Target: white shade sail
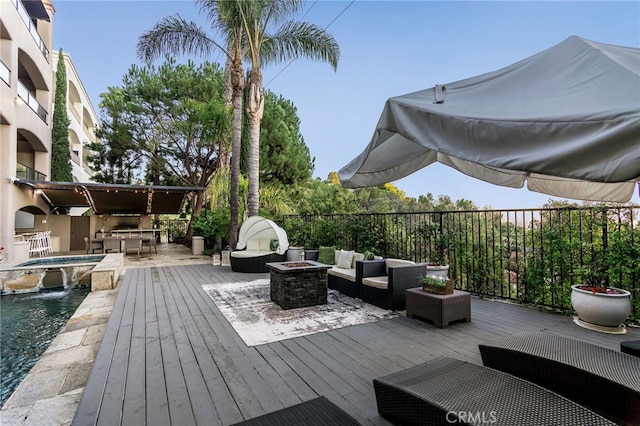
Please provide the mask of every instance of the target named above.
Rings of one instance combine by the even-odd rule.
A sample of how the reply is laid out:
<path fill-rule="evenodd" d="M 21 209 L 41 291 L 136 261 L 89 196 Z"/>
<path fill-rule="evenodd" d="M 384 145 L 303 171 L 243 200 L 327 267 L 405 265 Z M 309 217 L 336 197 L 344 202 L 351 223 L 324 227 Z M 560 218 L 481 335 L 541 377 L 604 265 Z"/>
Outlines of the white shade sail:
<path fill-rule="evenodd" d="M 405 177 L 437 161 L 468 175 L 498 185 L 521 189 L 526 182 L 529 190 L 566 198 L 597 201 L 628 202 L 632 196 L 636 182 L 640 179 L 640 49 L 600 43 L 573 36 L 560 44 L 500 70 L 467 79 L 388 99 L 370 143 L 362 153 L 338 172 L 343 186 L 350 188 L 379 185 Z"/>

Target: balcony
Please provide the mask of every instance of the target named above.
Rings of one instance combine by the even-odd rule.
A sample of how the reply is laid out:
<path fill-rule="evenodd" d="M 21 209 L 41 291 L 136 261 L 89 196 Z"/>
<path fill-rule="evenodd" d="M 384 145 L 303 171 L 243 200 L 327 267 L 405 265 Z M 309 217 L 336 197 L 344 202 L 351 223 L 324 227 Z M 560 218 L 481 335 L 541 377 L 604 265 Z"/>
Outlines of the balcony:
<path fill-rule="evenodd" d="M 47 125 L 47 119 L 48 113 L 45 109 L 36 99 L 22 83 L 19 80 L 17 90 L 18 95 L 40 118 Z"/>
<path fill-rule="evenodd" d="M 16 177 L 23 179 L 38 181 L 45 181 L 47 177 L 45 174 L 41 173 L 30 167 L 20 163 L 17 163 L 16 168 Z"/>
<path fill-rule="evenodd" d="M 10 85 L 10 78 L 11 72 L 7 65 L 1 60 L 0 61 L 0 80 L 4 81 L 9 87 Z"/>
<path fill-rule="evenodd" d="M 14 0 L 13 3 L 16 8 L 21 19 L 26 26 L 28 30 L 44 57 L 48 61 L 49 59 L 49 51 L 44 42 L 38 33 L 37 28 L 33 23 L 29 14 L 20 0 Z"/>

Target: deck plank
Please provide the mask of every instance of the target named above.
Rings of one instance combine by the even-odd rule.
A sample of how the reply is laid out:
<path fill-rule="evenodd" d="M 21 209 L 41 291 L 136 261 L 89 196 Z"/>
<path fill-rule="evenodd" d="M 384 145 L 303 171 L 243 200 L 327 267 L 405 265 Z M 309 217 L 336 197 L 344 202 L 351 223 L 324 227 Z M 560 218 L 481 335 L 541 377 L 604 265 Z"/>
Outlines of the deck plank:
<path fill-rule="evenodd" d="M 455 323 L 444 329 L 435 328 L 432 324 L 404 316 L 251 347 L 246 345 L 201 286 L 205 284 L 248 281 L 265 278 L 269 275 L 232 273 L 228 267 L 203 264 L 129 269 L 124 276 L 114 308 L 74 420 L 73 425 L 116 424 L 169 424 L 178 425 L 217 424 L 228 425 L 323 395 L 366 425 L 390 425 L 378 415 L 372 383 L 373 379 L 440 356 L 445 356 L 482 364 L 477 344 L 521 331 L 540 331 L 583 340 L 618 350 L 621 341 L 640 339 L 640 329 L 630 327 L 628 335 L 608 335 L 582 329 L 573 324 L 571 317 L 541 312 L 537 309 L 472 297 L 472 322 Z"/>

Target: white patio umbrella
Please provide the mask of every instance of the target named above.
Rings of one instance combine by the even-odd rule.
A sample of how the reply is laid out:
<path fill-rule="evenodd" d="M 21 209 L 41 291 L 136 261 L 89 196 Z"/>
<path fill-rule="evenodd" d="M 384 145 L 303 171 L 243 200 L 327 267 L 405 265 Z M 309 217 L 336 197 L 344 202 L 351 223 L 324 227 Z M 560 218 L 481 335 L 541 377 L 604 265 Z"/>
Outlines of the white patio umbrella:
<path fill-rule="evenodd" d="M 640 49 L 600 43 L 573 36 L 561 43 L 526 59 L 494 72 L 388 99 L 371 140 L 363 152 L 338 172 L 343 186 L 351 188 L 379 185 L 402 178 L 437 161 L 473 177 L 498 185 L 521 189 L 526 182 L 529 190 L 566 198 L 597 201 L 628 202 L 640 177 Z"/>

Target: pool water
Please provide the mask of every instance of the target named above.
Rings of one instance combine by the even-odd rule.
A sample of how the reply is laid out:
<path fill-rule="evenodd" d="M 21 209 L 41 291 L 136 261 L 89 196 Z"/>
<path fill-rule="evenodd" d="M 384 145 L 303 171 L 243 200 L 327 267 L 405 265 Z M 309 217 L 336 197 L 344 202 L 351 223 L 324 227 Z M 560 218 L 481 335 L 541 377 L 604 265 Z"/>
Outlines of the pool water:
<path fill-rule="evenodd" d="M 11 295 L 4 295 L 0 299 L 0 407 L 4 404 L 50 344 L 90 291 L 89 287 L 77 288 L 63 290 L 59 288 L 52 291 Z"/>

